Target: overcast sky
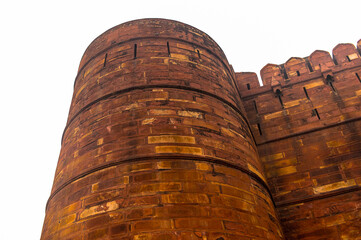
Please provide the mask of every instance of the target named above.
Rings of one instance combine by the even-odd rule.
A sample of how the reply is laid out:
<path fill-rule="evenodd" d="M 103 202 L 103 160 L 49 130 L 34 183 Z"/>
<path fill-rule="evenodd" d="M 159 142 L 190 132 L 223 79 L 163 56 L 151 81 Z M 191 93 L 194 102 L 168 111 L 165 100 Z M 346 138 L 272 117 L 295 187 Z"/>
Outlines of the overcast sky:
<path fill-rule="evenodd" d="M 154 0 L 140 1 L 134 0 L 102 1 L 82 0 L 62 1 L 20 1 L 12 0 L 0 2 L 0 16 L 1 36 L 0 40 L 1 82 L 0 136 L 1 156 L 0 193 L 1 215 L 0 240 L 21 239 L 39 239 L 44 219 L 46 201 L 49 197 L 59 153 L 61 137 L 66 121 L 72 95 L 74 81 L 82 54 L 93 39 L 108 29 L 123 22 L 141 18 L 165 18 L 177 20 L 191 25 L 207 33 L 219 44 L 236 71 L 253 71 L 259 73 L 260 69 L 268 63 L 282 64 L 292 57 L 307 57 L 316 49 L 331 51 L 339 43 L 356 43 L 361 38 L 360 17 L 361 1 L 335 1 L 309 0 L 295 1 L 255 1 L 228 0 L 218 1 L 177 0 L 160 1 Z"/>

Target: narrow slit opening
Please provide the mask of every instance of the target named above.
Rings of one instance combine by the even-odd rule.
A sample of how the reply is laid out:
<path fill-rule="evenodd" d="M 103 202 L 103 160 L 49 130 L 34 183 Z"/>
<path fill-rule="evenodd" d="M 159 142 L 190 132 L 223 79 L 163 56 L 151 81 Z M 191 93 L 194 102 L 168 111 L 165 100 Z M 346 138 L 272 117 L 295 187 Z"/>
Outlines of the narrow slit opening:
<path fill-rule="evenodd" d="M 313 69 L 309 61 L 308 60 L 307 58 L 306 60 L 306 64 L 310 72 L 313 72 Z"/>
<path fill-rule="evenodd" d="M 359 77 L 358 73 L 355 73 L 356 76 L 361 83 L 360 75 Z"/>
<path fill-rule="evenodd" d="M 280 103 L 282 107 L 283 109 L 284 107 L 284 106 L 283 102 L 281 98 L 282 93 L 278 88 L 275 93 L 277 98 L 278 98 Z"/>
<path fill-rule="evenodd" d="M 250 84 L 248 82 L 246 85 L 248 90 L 250 90 Z"/>
<path fill-rule="evenodd" d="M 134 44 L 134 59 L 138 58 L 137 57 L 137 44 Z"/>
<path fill-rule="evenodd" d="M 201 58 L 201 56 L 199 50 L 197 48 L 197 53 L 199 58 Z"/>
<path fill-rule="evenodd" d="M 258 114 L 258 110 L 257 106 L 256 101 L 253 101 L 254 108 L 257 114 Z"/>
<path fill-rule="evenodd" d="M 346 56 L 347 60 L 350 62 L 351 62 L 351 58 L 350 60 L 349 56 Z"/>
<path fill-rule="evenodd" d="M 262 136 L 262 132 L 261 127 L 259 123 L 257 123 L 258 130 L 260 135 Z"/>
<path fill-rule="evenodd" d="M 300 77 L 300 72 L 298 71 L 296 71 L 298 77 L 299 75 Z"/>
<path fill-rule="evenodd" d="M 107 58 L 108 54 L 106 52 L 104 59 L 103 68 L 106 66 Z"/>
<path fill-rule="evenodd" d="M 283 109 L 284 107 L 284 106 L 283 102 L 281 98 L 281 96 L 278 96 L 279 101 L 282 107 Z"/>
<path fill-rule="evenodd" d="M 287 79 L 288 79 L 288 77 L 287 73 L 285 69 L 282 70 L 282 71 L 284 75 L 284 78 Z"/>
<path fill-rule="evenodd" d="M 306 88 L 304 86 L 303 88 L 304 92 L 308 100 L 309 99 L 310 99 Z"/>
<path fill-rule="evenodd" d="M 334 93 L 335 91 L 336 93 L 336 90 L 332 82 L 329 82 L 329 84 L 331 87 Z"/>
<path fill-rule="evenodd" d="M 171 55 L 170 53 L 170 49 L 169 42 L 167 42 L 167 48 L 169 58 Z"/>
<path fill-rule="evenodd" d="M 317 109 L 315 109 L 317 108 L 313 109 L 313 117 L 315 114 L 320 121 L 320 117 Z"/>
<path fill-rule="evenodd" d="M 332 75 L 327 75 L 326 80 L 328 84 L 329 84 L 333 91 L 334 92 L 336 92 L 336 90 L 333 84 L 334 79 Z"/>

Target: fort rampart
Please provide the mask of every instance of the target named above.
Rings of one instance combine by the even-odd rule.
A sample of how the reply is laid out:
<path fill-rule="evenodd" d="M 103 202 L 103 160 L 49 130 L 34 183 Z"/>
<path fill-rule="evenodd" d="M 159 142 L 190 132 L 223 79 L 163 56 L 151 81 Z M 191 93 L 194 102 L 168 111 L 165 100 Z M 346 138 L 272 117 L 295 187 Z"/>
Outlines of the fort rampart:
<path fill-rule="evenodd" d="M 142 19 L 121 24 L 105 32 L 92 42 L 82 58 L 74 86 L 74 91 L 51 195 L 47 204 L 42 239 L 132 239 L 136 240 L 151 239 L 163 240 L 198 239 L 206 240 L 257 239 L 354 239 L 361 236 L 361 114 L 360 110 L 361 88 L 361 75 L 360 40 L 357 48 L 351 44 L 340 44 L 333 49 L 333 57 L 326 51 L 316 51 L 306 58 L 291 58 L 282 65 L 267 64 L 261 71 L 263 86 L 259 84 L 256 74 L 247 72 L 235 73 L 221 49 L 209 36 L 195 28 L 179 22 L 161 19 Z"/>
<path fill-rule="evenodd" d="M 281 220 L 285 234 L 290 239 L 358 239 L 361 235 L 360 207 L 361 203 L 361 103 L 361 67 L 360 50 L 361 40 L 356 47 L 351 44 L 339 44 L 332 51 L 333 58 L 327 51 L 314 51 L 309 57 L 303 58 L 292 57 L 284 64 L 278 65 L 268 64 L 261 71 L 263 86 L 260 86 L 256 73 L 236 73 L 237 82 L 260 156 Z"/>

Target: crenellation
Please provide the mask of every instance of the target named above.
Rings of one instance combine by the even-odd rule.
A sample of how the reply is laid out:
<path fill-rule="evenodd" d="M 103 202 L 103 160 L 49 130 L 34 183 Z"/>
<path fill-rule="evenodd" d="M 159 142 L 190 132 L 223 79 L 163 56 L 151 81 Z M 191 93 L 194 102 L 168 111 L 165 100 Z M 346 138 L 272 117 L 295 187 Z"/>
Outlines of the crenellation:
<path fill-rule="evenodd" d="M 296 57 L 293 57 L 289 59 L 284 65 L 285 70 L 289 79 L 296 79 L 302 75 L 302 76 L 309 73 L 308 67 L 307 67 L 305 59 Z"/>
<path fill-rule="evenodd" d="M 266 66 L 262 68 L 260 72 L 263 84 L 264 85 L 271 85 L 275 82 L 284 82 L 284 75 L 282 74 L 280 66 L 273 64 L 267 64 Z"/>
<path fill-rule="evenodd" d="M 240 73 L 236 73 L 236 81 L 241 94 L 249 91 L 260 87 L 259 80 L 256 73 L 252 72 L 242 72 Z"/>
<path fill-rule="evenodd" d="M 333 50 L 333 59 L 328 51 L 316 50 L 308 57 L 302 58 L 296 57 L 292 57 L 283 64 L 278 65 L 274 64 L 268 64 L 263 67 L 260 72 L 262 80 L 263 86 L 270 85 L 286 85 L 293 84 L 299 81 L 306 81 L 310 79 L 318 77 L 322 73 L 343 71 L 343 70 L 351 68 L 359 64 L 360 58 L 358 51 L 353 44 L 338 44 Z M 238 77 L 238 84 L 243 91 L 244 85 L 246 86 L 253 74 L 245 72 L 235 73 Z M 358 43 L 358 49 L 361 44 L 361 40 Z M 255 84 L 253 85 L 256 87 L 262 87 Z"/>
<path fill-rule="evenodd" d="M 329 52 L 320 50 L 316 50 L 309 56 L 309 60 L 311 65 L 315 71 L 320 71 L 320 70 L 322 67 L 331 68 L 335 66 L 334 62 Z"/>
<path fill-rule="evenodd" d="M 333 57 L 337 63 L 337 65 L 341 65 L 346 64 L 355 60 L 356 61 L 360 61 L 360 55 L 353 44 L 348 43 L 346 44 L 339 44 L 332 50 Z"/>

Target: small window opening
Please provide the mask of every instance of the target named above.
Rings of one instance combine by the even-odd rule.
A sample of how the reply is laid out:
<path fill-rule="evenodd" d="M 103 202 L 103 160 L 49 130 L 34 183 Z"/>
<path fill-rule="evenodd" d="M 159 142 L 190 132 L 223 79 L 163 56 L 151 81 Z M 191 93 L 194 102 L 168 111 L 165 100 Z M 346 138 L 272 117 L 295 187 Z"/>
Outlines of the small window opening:
<path fill-rule="evenodd" d="M 259 123 L 257 123 L 258 130 L 260 135 L 262 135 L 262 132 L 261 127 Z"/>
<path fill-rule="evenodd" d="M 197 48 L 197 53 L 199 58 L 201 58 L 200 52 Z"/>
<path fill-rule="evenodd" d="M 134 44 L 134 59 L 138 58 L 137 57 L 137 44 Z"/>
<path fill-rule="evenodd" d="M 355 73 L 356 76 L 361 83 L 360 75 L 359 77 L 358 73 Z"/>
<path fill-rule="evenodd" d="M 327 75 L 326 80 L 327 82 L 330 86 L 335 93 L 336 91 L 336 90 L 333 84 L 334 79 L 333 76 L 329 75 Z"/>
<path fill-rule="evenodd" d="M 283 102 L 281 98 L 281 96 L 278 96 L 279 101 L 282 107 L 283 109 L 284 107 Z"/>
<path fill-rule="evenodd" d="M 300 77 L 300 72 L 298 71 L 296 71 L 298 77 L 299 75 Z"/>
<path fill-rule="evenodd" d="M 169 58 L 171 55 L 170 53 L 170 49 L 169 42 L 167 42 L 167 48 Z"/>
<path fill-rule="evenodd" d="M 246 85 L 248 90 L 250 90 L 250 84 L 248 82 Z"/>
<path fill-rule="evenodd" d="M 107 58 L 107 57 L 108 56 L 106 52 L 104 59 L 103 68 L 106 66 Z"/>
<path fill-rule="evenodd" d="M 333 76 L 329 75 L 327 75 L 326 80 L 328 82 L 333 82 L 334 80 Z"/>
<path fill-rule="evenodd" d="M 334 93 L 335 91 L 336 93 L 336 90 L 332 82 L 329 82 L 329 84 L 331 87 Z"/>
<path fill-rule="evenodd" d="M 284 78 L 287 79 L 288 79 L 288 75 L 286 71 L 285 70 L 284 68 L 282 71 L 284 75 Z"/>
<path fill-rule="evenodd" d="M 306 64 L 310 72 L 313 72 L 313 69 L 309 61 L 308 60 L 307 58 L 306 60 Z"/>
<path fill-rule="evenodd" d="M 316 115 L 319 120 L 320 118 L 317 108 L 316 110 L 316 108 L 312 110 L 312 116 L 315 116 Z"/>
<path fill-rule="evenodd" d="M 282 93 L 278 88 L 276 91 L 276 96 L 279 100 L 279 101 L 281 105 L 283 109 L 284 107 L 284 105 L 282 99 L 281 100 Z"/>
<path fill-rule="evenodd" d="M 254 108 L 257 114 L 258 114 L 258 110 L 257 106 L 256 101 L 253 101 Z"/>
<path fill-rule="evenodd" d="M 309 99 L 310 99 L 306 88 L 304 86 L 303 88 L 304 92 L 308 100 Z"/>
<path fill-rule="evenodd" d="M 346 57 L 349 62 L 351 62 L 351 60 L 349 56 L 346 56 Z"/>

